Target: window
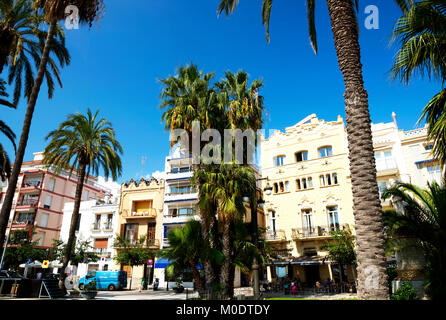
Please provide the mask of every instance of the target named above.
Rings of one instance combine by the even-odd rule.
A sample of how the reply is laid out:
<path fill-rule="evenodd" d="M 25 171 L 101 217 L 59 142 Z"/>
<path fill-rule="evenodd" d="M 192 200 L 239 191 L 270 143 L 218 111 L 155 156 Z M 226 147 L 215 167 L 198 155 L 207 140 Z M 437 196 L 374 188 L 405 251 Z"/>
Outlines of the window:
<path fill-rule="evenodd" d="M 435 181 L 434 180 L 438 183 L 440 183 L 442 177 L 440 167 L 439 165 L 431 165 L 427 166 L 427 169 L 429 177 L 428 176 L 429 182 Z"/>
<path fill-rule="evenodd" d="M 378 182 L 378 186 L 380 198 L 381 198 L 383 193 L 384 193 L 387 188 L 387 183 L 385 182 Z"/>
<path fill-rule="evenodd" d="M 273 187 L 274 185 L 274 193 L 278 193 L 278 184 L 276 183 L 274 183 Z"/>
<path fill-rule="evenodd" d="M 125 231 L 125 239 L 130 241 L 131 242 L 135 242 L 137 239 L 137 232 L 138 224 L 127 224 L 126 223 L 124 233 Z"/>
<path fill-rule="evenodd" d="M 321 175 L 320 178 L 320 184 L 321 186 L 325 186 L 325 179 L 324 175 Z"/>
<path fill-rule="evenodd" d="M 305 177 L 304 179 L 303 177 L 302 182 L 303 189 L 307 189 L 307 183 Z"/>
<path fill-rule="evenodd" d="M 297 190 L 301 190 L 301 183 L 300 179 L 297 179 L 296 182 L 296 186 Z"/>
<path fill-rule="evenodd" d="M 334 184 L 338 184 L 337 174 L 335 173 L 333 173 L 333 182 Z"/>
<path fill-rule="evenodd" d="M 302 222 L 304 234 L 308 234 L 313 232 L 314 227 L 313 222 L 312 209 L 302 209 L 302 217 L 303 221 Z"/>
<path fill-rule="evenodd" d="M 308 186 L 309 188 L 313 188 L 313 186 L 312 177 L 308 177 Z"/>
<path fill-rule="evenodd" d="M 269 211 L 268 220 L 268 226 L 269 228 L 273 234 L 276 232 L 276 215 L 275 211 Z"/>
<path fill-rule="evenodd" d="M 332 207 L 327 207 L 328 217 L 329 223 L 329 227 L 330 231 L 338 231 L 340 226 L 339 224 L 338 213 L 338 206 L 330 206 Z"/>
<path fill-rule="evenodd" d="M 175 208 L 169 210 L 169 215 L 173 217 L 182 216 L 190 216 L 195 215 L 195 208 Z"/>
<path fill-rule="evenodd" d="M 156 227 L 156 223 L 148 223 L 147 240 L 147 241 L 151 241 L 155 239 L 155 233 Z"/>
<path fill-rule="evenodd" d="M 308 159 L 308 151 L 302 151 L 295 153 L 295 158 L 296 162 L 298 162 L 307 161 Z"/>
<path fill-rule="evenodd" d="M 377 170 L 381 170 L 392 169 L 396 168 L 396 164 L 395 160 L 392 156 L 392 152 L 393 151 L 389 150 L 388 151 L 384 151 L 376 152 L 375 155 L 375 161 Z"/>
<path fill-rule="evenodd" d="M 87 201 L 88 199 L 88 192 L 86 189 L 83 193 L 82 201 L 83 199 L 83 201 Z"/>
<path fill-rule="evenodd" d="M 32 224 L 32 222 L 34 218 L 34 213 L 19 213 L 19 214 L 16 221 L 25 224 Z"/>
<path fill-rule="evenodd" d="M 425 147 L 424 147 L 426 151 L 432 150 L 433 148 L 433 144 L 427 144 L 429 145 L 425 145 Z"/>
<path fill-rule="evenodd" d="M 284 192 L 284 186 L 283 182 L 280 182 L 279 184 L 280 192 Z"/>
<path fill-rule="evenodd" d="M 189 193 L 196 192 L 194 187 L 188 186 L 182 186 L 176 187 L 178 186 L 172 186 L 170 189 L 172 194 L 183 193 Z"/>
<path fill-rule="evenodd" d="M 78 219 L 76 226 L 75 231 L 79 231 L 81 219 L 81 216 L 83 215 L 79 214 Z"/>
<path fill-rule="evenodd" d="M 327 185 L 332 185 L 331 179 L 331 175 L 330 174 L 326 174 L 326 179 Z"/>
<path fill-rule="evenodd" d="M 332 147 L 330 146 L 324 146 L 326 147 L 322 147 L 318 149 L 319 153 L 319 157 L 322 158 L 323 158 L 327 157 L 332 156 Z"/>
<path fill-rule="evenodd" d="M 274 164 L 276 167 L 284 165 L 286 157 L 287 156 L 282 155 L 281 156 L 277 156 L 274 161 Z"/>
<path fill-rule="evenodd" d="M 54 191 L 55 187 L 55 182 L 56 182 L 54 178 L 50 178 L 49 180 L 48 189 L 50 191 Z"/>
<path fill-rule="evenodd" d="M 285 192 L 289 192 L 289 181 L 285 181 Z"/>
<path fill-rule="evenodd" d="M 45 198 L 44 207 L 46 209 L 50 209 L 52 201 L 52 196 L 48 196 Z"/>
<path fill-rule="evenodd" d="M 49 215 L 46 213 L 41 213 L 40 216 L 41 216 L 40 221 L 40 226 L 43 227 L 47 227 L 48 223 L 48 219 Z"/>

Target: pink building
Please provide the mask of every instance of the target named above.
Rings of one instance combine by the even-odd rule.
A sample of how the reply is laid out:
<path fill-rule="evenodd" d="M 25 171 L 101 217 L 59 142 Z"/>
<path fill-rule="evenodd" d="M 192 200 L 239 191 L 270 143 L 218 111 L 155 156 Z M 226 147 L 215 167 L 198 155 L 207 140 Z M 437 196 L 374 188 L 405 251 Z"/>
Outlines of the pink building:
<path fill-rule="evenodd" d="M 65 203 L 74 201 L 75 193 L 77 182 L 77 176 L 74 171 L 70 177 L 68 172 L 62 171 L 56 174 L 52 168 L 45 168 L 42 164 L 43 152 L 34 153 L 34 161 L 23 162 L 19 179 L 17 185 L 10 217 L 12 220 L 12 231 L 19 229 L 30 229 L 34 226 L 34 233 L 33 240 L 38 241 L 38 247 L 47 248 L 51 247 L 55 239 L 59 239 L 62 224 L 63 210 Z M 84 185 L 82 201 L 103 198 L 108 191 L 107 188 L 98 184 L 95 177 L 90 176 L 88 180 Z M 6 192 L 7 186 L 5 186 L 0 195 L 0 206 L 3 205 L 3 199 Z"/>

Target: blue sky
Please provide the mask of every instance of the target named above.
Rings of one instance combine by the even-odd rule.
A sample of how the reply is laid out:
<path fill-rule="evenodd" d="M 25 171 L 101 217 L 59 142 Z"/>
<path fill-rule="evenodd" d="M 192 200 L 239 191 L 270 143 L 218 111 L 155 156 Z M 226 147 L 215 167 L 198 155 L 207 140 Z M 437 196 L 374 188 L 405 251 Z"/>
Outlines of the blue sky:
<path fill-rule="evenodd" d="M 143 172 L 143 176 L 164 168 L 164 158 L 169 152 L 168 134 L 161 122 L 162 111 L 158 109 L 161 86 L 157 79 L 174 74 L 177 67 L 193 61 L 205 72 L 216 71 L 216 80 L 222 77 L 225 70 L 236 71 L 243 68 L 253 78 L 264 78 L 263 94 L 268 114 L 265 128 L 282 130 L 312 113 L 328 121 L 335 120 L 339 113 L 345 120 L 343 95 L 344 91 L 342 76 L 337 65 L 326 2 L 319 0 L 316 8 L 319 54 L 314 54 L 308 41 L 305 1 L 286 0 L 274 2 L 271 18 L 271 43 L 266 44 L 264 28 L 261 23 L 261 1 L 242 0 L 235 14 L 218 18 L 216 12 L 219 0 L 197 0 L 193 1 L 175 0 L 108 0 L 105 16 L 99 27 L 91 30 L 84 26 L 77 30 L 66 30 L 67 44 L 72 57 L 71 65 L 62 70 L 63 89 L 57 88 L 53 99 L 48 101 L 45 87 L 41 91 L 34 115 L 25 160 L 31 160 L 33 152 L 44 150 L 44 137 L 71 113 L 79 111 L 84 113 L 88 108 L 100 109 L 100 114 L 112 123 L 124 148 L 122 182 L 141 175 L 141 157 L 148 157 Z M 407 130 L 415 128 L 421 109 L 440 88 L 439 83 L 416 79 L 407 87 L 389 80 L 389 73 L 396 48 L 389 45 L 392 26 L 401 13 L 392 0 L 361 0 L 359 10 L 360 38 L 365 85 L 368 90 L 372 122 L 390 122 L 392 110 L 397 114 L 399 127 Z M 17 110 L 2 110 L 2 119 L 20 136 L 26 105 L 23 98 Z M 368 30 L 364 27 L 365 7 L 372 4 L 380 8 L 379 30 Z M 12 155 L 12 149 L 4 138 L 0 137 L 8 152 Z"/>

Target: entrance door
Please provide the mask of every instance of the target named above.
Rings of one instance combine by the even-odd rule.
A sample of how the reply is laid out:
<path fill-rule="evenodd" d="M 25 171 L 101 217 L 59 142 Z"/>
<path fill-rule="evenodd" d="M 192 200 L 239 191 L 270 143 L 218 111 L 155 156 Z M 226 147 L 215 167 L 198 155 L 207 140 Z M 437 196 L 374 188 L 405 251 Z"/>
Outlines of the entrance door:
<path fill-rule="evenodd" d="M 306 278 L 307 286 L 311 288 L 316 284 L 316 281 L 320 280 L 319 265 L 310 265 L 304 267 L 305 269 Z"/>

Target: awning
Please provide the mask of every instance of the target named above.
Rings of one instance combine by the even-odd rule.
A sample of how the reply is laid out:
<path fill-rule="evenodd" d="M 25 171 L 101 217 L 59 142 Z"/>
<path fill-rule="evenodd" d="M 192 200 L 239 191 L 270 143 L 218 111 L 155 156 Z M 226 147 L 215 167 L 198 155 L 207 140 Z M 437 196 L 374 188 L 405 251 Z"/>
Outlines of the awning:
<path fill-rule="evenodd" d="M 415 164 L 421 164 L 425 163 L 434 162 L 438 161 L 438 159 L 427 159 L 429 160 L 424 160 L 415 162 Z"/>
<path fill-rule="evenodd" d="M 155 263 L 155 268 L 159 268 L 163 269 L 167 267 L 171 262 L 167 259 L 159 258 L 161 259 L 157 259 Z"/>
<path fill-rule="evenodd" d="M 323 261 L 324 257 L 320 256 L 300 256 L 302 257 L 293 258 L 290 264 L 295 265 L 316 265 L 325 263 L 329 263 L 332 261 Z"/>

